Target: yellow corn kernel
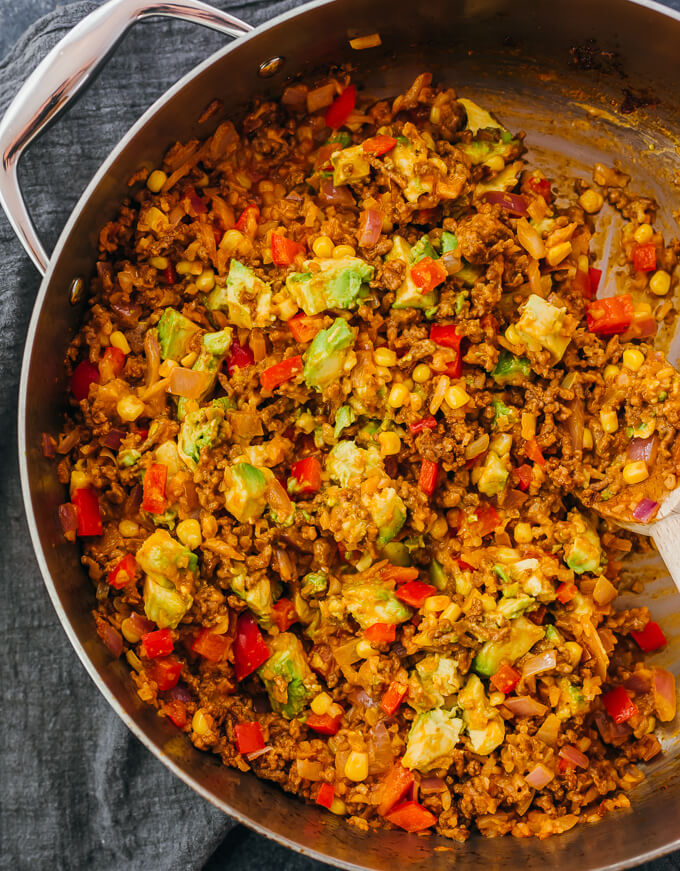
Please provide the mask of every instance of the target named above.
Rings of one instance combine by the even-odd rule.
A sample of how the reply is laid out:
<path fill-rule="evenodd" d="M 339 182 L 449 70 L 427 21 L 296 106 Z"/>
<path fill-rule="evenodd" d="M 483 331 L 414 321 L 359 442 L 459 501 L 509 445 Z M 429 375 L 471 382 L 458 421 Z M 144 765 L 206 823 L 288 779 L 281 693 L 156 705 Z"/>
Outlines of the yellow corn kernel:
<path fill-rule="evenodd" d="M 646 244 L 650 242 L 653 236 L 653 229 L 650 224 L 641 224 L 635 231 L 633 235 L 636 243 L 641 244 Z"/>
<path fill-rule="evenodd" d="M 345 763 L 345 775 L 350 781 L 359 782 L 365 780 L 368 775 L 368 753 L 357 751 L 351 751 Z"/>
<path fill-rule="evenodd" d="M 584 272 L 588 272 L 590 265 L 589 261 L 588 256 L 584 255 L 580 255 L 577 262 L 579 271 Z"/>
<path fill-rule="evenodd" d="M 644 354 L 637 348 L 623 350 L 623 365 L 625 366 L 633 371 L 638 371 L 644 363 L 645 359 Z"/>
<path fill-rule="evenodd" d="M 421 363 L 414 368 L 412 375 L 413 381 L 420 384 L 427 382 L 431 377 L 432 372 L 430 368 L 427 364 Z"/>
<path fill-rule="evenodd" d="M 139 527 L 137 523 L 130 520 L 124 519 L 119 522 L 118 529 L 121 535 L 125 538 L 136 537 L 139 533 Z"/>
<path fill-rule="evenodd" d="M 587 213 L 592 214 L 596 213 L 602 206 L 604 202 L 603 196 L 598 192 L 589 188 L 580 195 L 579 202 L 582 207 Z"/>
<path fill-rule="evenodd" d="M 423 604 L 423 611 L 431 613 L 439 613 L 445 611 L 451 603 L 450 597 L 446 595 L 433 595 L 426 598 Z"/>
<path fill-rule="evenodd" d="M 168 358 L 161 363 L 159 367 L 159 375 L 164 378 L 169 376 L 172 370 L 179 365 L 175 360 Z"/>
<path fill-rule="evenodd" d="M 476 466 L 470 471 L 470 476 L 472 484 L 476 486 L 481 478 L 483 473 L 483 468 L 480 466 Z"/>
<path fill-rule="evenodd" d="M 608 364 L 604 370 L 603 376 L 606 381 L 612 380 L 620 374 L 620 368 L 613 364 Z"/>
<path fill-rule="evenodd" d="M 204 269 L 196 279 L 196 286 L 200 292 L 209 292 L 215 287 L 215 276 L 212 269 Z"/>
<path fill-rule="evenodd" d="M 512 435 L 508 433 L 498 433 L 491 439 L 489 448 L 501 457 L 509 454 L 512 448 Z"/>
<path fill-rule="evenodd" d="M 405 384 L 401 383 L 398 383 L 393 385 L 393 386 L 388 397 L 388 405 L 392 408 L 396 409 L 402 407 L 406 402 L 409 395 L 409 391 Z"/>
<path fill-rule="evenodd" d="M 333 254 L 334 244 L 330 237 L 323 235 L 316 238 L 312 244 L 312 250 L 315 256 L 322 259 L 330 258 Z"/>
<path fill-rule="evenodd" d="M 339 704 L 334 703 L 329 706 L 327 713 L 335 719 L 339 719 L 343 716 L 344 712 L 343 708 Z"/>
<path fill-rule="evenodd" d="M 643 460 L 627 463 L 623 468 L 622 472 L 622 476 L 625 483 L 630 485 L 642 482 L 648 478 L 649 474 L 646 462 Z"/>
<path fill-rule="evenodd" d="M 582 646 L 576 642 L 572 641 L 566 641 L 564 645 L 568 655 L 571 666 L 576 666 L 579 662 L 582 656 L 583 650 Z"/>
<path fill-rule="evenodd" d="M 333 259 L 341 259 L 355 256 L 356 252 L 355 248 L 353 246 L 345 244 L 341 244 L 334 247 L 332 254 Z"/>
<path fill-rule="evenodd" d="M 356 652 L 359 657 L 365 659 L 369 658 L 378 654 L 378 651 L 373 647 L 369 641 L 362 639 L 356 643 Z"/>
<path fill-rule="evenodd" d="M 454 602 L 446 608 L 444 612 L 439 616 L 443 619 L 450 621 L 451 623 L 456 622 L 461 615 L 462 611 L 460 605 Z"/>
<path fill-rule="evenodd" d="M 524 412 L 521 415 L 521 435 L 525 440 L 529 440 L 535 437 L 537 419 L 535 414 Z"/>
<path fill-rule="evenodd" d="M 332 703 L 332 699 L 330 695 L 324 691 L 315 696 L 310 705 L 312 712 L 320 717 L 326 714 Z"/>
<path fill-rule="evenodd" d="M 160 192 L 167 180 L 168 176 L 163 170 L 153 170 L 147 178 L 146 185 L 151 192 L 156 193 Z"/>
<path fill-rule="evenodd" d="M 334 797 L 331 805 L 329 809 L 332 814 L 338 815 L 342 815 L 346 814 L 346 806 L 343 800 L 336 796 Z"/>
<path fill-rule="evenodd" d="M 498 706 L 502 704 L 505 700 L 505 694 L 499 691 L 495 691 L 489 694 L 489 701 L 492 706 Z"/>
<path fill-rule="evenodd" d="M 124 638 L 130 643 L 138 643 L 141 639 L 142 634 L 138 629 L 134 621 L 129 618 L 127 618 L 122 621 L 121 628 L 121 632 Z"/>
<path fill-rule="evenodd" d="M 526 522 L 519 522 L 515 525 L 514 532 L 514 539 L 519 544 L 523 544 L 531 542 L 533 538 L 532 528 L 530 524 Z"/>
<path fill-rule="evenodd" d="M 192 721 L 192 728 L 198 735 L 205 736 L 211 732 L 212 724 L 212 717 L 203 709 L 199 707 L 193 716 Z"/>
<path fill-rule="evenodd" d="M 185 260 L 180 260 L 176 265 L 175 270 L 178 275 L 186 275 L 191 273 L 194 265 L 192 262 Z"/>
<path fill-rule="evenodd" d="M 194 550 L 200 546 L 202 542 L 202 537 L 200 525 L 197 519 L 189 518 L 182 521 L 177 525 L 176 532 L 177 536 L 181 543 L 191 550 Z"/>
<path fill-rule="evenodd" d="M 503 170 L 505 166 L 505 162 L 502 156 L 498 155 L 494 155 L 488 159 L 483 164 L 488 167 L 494 172 L 499 172 Z"/>
<path fill-rule="evenodd" d="M 652 308 L 650 304 L 646 302 L 641 302 L 639 303 L 635 303 L 634 310 L 635 316 L 639 316 L 643 317 L 648 316 L 652 314 Z"/>
<path fill-rule="evenodd" d="M 420 410 L 423 406 L 423 397 L 417 393 L 413 392 L 409 394 L 409 401 L 408 403 L 412 410 L 416 412 Z"/>
<path fill-rule="evenodd" d="M 398 434 L 394 432 L 383 432 L 379 434 L 378 439 L 380 446 L 380 452 L 382 456 L 397 455 L 401 449 L 401 440 Z"/>
<path fill-rule="evenodd" d="M 78 470 L 72 470 L 70 478 L 70 490 L 71 494 L 78 489 L 88 488 L 91 484 L 90 476 L 86 472 Z"/>
<path fill-rule="evenodd" d="M 429 531 L 431 536 L 436 540 L 440 540 L 446 537 L 449 529 L 447 521 L 444 517 L 438 517 Z"/>
<path fill-rule="evenodd" d="M 137 419 L 144 411 L 144 403 L 135 396 L 130 394 L 119 400 L 116 407 L 119 417 L 125 422 L 131 422 Z"/>
<path fill-rule="evenodd" d="M 110 344 L 126 354 L 130 353 L 131 348 L 124 334 L 120 331 L 113 331 L 110 337 Z"/>
<path fill-rule="evenodd" d="M 522 344 L 521 339 L 514 325 L 511 324 L 506 330 L 505 335 L 505 339 L 513 345 L 518 345 Z"/>
<path fill-rule="evenodd" d="M 496 609 L 496 601 L 493 595 L 487 593 L 483 593 L 480 598 L 482 606 L 485 611 L 490 612 Z"/>
<path fill-rule="evenodd" d="M 279 303 L 278 308 L 279 316 L 281 320 L 286 321 L 290 320 L 298 311 L 298 305 L 290 298 L 286 298 Z"/>
<path fill-rule="evenodd" d="M 657 270 L 651 278 L 649 282 L 649 288 L 652 293 L 659 296 L 664 296 L 669 292 L 671 284 L 671 278 L 668 272 L 664 270 Z"/>
<path fill-rule="evenodd" d="M 219 248 L 226 251 L 228 253 L 233 253 L 236 249 L 243 241 L 245 237 L 239 230 L 233 229 L 229 229 L 224 234 L 219 244 Z"/>
<path fill-rule="evenodd" d="M 397 354 L 392 350 L 385 347 L 380 347 L 374 351 L 373 358 L 376 365 L 388 368 L 394 366 L 397 361 Z"/>
<path fill-rule="evenodd" d="M 612 434 L 618 430 L 618 418 L 616 412 L 611 409 L 603 410 L 600 411 L 600 422 L 605 433 Z"/>
<path fill-rule="evenodd" d="M 444 398 L 449 407 L 455 410 L 464 407 L 470 400 L 470 396 L 462 385 L 455 384 L 447 388 Z"/>
<path fill-rule="evenodd" d="M 547 263 L 552 266 L 556 266 L 566 258 L 572 252 L 572 245 L 570 241 L 564 241 L 566 242 L 559 243 L 548 249 L 546 256 Z"/>
<path fill-rule="evenodd" d="M 167 269 L 169 265 L 169 259 L 163 256 L 155 256 L 150 258 L 149 263 L 151 266 L 159 270 L 163 270 Z"/>
<path fill-rule="evenodd" d="M 592 450 L 593 446 L 593 438 L 591 430 L 587 427 L 585 427 L 583 433 L 583 450 Z"/>

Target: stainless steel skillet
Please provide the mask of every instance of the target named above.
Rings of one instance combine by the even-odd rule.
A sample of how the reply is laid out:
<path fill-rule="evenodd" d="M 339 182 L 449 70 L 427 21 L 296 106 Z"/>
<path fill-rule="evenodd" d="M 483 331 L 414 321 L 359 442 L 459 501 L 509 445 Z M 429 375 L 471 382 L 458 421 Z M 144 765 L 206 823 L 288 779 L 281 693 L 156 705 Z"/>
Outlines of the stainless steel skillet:
<path fill-rule="evenodd" d="M 113 661 L 97 637 L 90 616 L 93 594 L 73 548 L 63 541 L 55 512 L 64 492 L 40 450 L 40 433 L 58 430 L 63 404 L 61 367 L 65 349 L 83 314 L 82 302 L 70 302 L 95 263 L 97 229 L 112 216 L 127 190 L 127 178 L 145 161 L 155 165 L 170 142 L 208 134 L 225 117 L 237 117 L 254 97 L 279 94 L 288 76 L 308 77 L 334 62 L 354 65 L 354 80 L 371 96 L 394 95 L 424 70 L 497 111 L 509 126 L 526 129 L 534 157 L 560 174 L 585 175 L 595 160 L 611 163 L 616 157 L 635 178 L 637 188 L 656 194 L 672 234 L 672 212 L 680 203 L 672 182 L 680 166 L 676 145 L 680 138 L 680 17 L 654 4 L 617 0 L 554 2 L 540 0 L 433 0 L 417 5 L 399 0 L 330 0 L 309 5 L 242 36 L 193 71 L 158 101 L 117 145 L 81 198 L 49 259 L 28 220 L 16 182 L 16 161 L 22 150 L 88 78 L 131 21 L 154 14 L 172 14 L 216 27 L 231 35 L 246 34 L 246 26 L 194 0 L 154 2 L 111 0 L 72 33 L 27 83 L 0 126 L 0 198 L 34 262 L 44 274 L 28 336 L 21 379 L 19 441 L 22 484 L 31 535 L 48 590 L 71 641 L 96 684 L 136 735 L 195 790 L 241 821 L 288 846 L 343 867 L 368 869 L 517 868 L 601 869 L 627 867 L 680 847 L 680 747 L 672 723 L 667 732 L 665 757 L 649 769 L 649 778 L 633 797 L 633 810 L 615 813 L 596 826 L 582 826 L 546 842 L 472 839 L 466 845 L 396 833 L 364 834 L 258 780 L 222 767 L 211 755 L 200 753 L 137 698 L 123 662 Z M 660 660 L 678 674 L 680 664 L 679 598 L 658 563 L 638 560 L 634 570 L 654 574 L 650 606 L 676 639 Z M 383 45 L 361 52 L 351 50 L 349 38 L 380 32 Z M 204 126 L 197 123 L 203 107 L 215 96 L 223 100 L 224 110 Z M 677 361 L 675 341 L 670 356 Z"/>

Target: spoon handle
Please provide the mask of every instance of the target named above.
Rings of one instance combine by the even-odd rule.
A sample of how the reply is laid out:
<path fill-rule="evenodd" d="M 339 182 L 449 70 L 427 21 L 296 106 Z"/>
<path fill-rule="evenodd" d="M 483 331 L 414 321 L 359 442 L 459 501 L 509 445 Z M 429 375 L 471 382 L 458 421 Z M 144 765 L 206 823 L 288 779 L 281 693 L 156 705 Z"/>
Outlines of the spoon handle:
<path fill-rule="evenodd" d="M 680 592 L 680 514 L 672 514 L 667 517 L 653 524 L 651 535 L 671 577 Z"/>

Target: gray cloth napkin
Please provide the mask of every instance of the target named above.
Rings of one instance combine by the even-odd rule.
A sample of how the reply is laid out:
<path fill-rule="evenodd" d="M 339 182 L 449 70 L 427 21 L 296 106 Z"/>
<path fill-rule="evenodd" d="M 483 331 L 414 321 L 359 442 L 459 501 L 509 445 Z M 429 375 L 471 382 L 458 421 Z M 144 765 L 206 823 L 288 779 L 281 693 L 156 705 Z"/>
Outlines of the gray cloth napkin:
<path fill-rule="evenodd" d="M 77 659 L 47 598 L 32 551 L 24 518 L 18 479 L 15 427 L 19 369 L 25 334 L 39 278 L 0 212 L 0 584 L 0 708 L 2 715 L 0 750 L 0 868 L 60 871 L 176 871 L 277 868 L 283 871 L 321 871 L 324 865 L 301 857 L 235 824 L 174 777 L 128 732 L 97 691 Z M 223 37 L 190 25 L 165 21 L 139 24 L 125 39 L 96 83 L 62 121 L 58 122 L 24 158 L 22 173 L 25 193 L 48 251 L 89 179 L 120 136 L 169 85 L 223 44 Z M 0 114 L 22 82 L 66 31 L 101 3 L 81 2 L 54 10 L 29 29 L 0 64 Z M 217 0 L 216 4 L 255 25 L 295 5 L 300 0 Z M 4 32 L 17 34 L 17 16 L 30 8 L 38 13 L 56 6 L 56 0 L 0 0 L 0 54 Z M 645 866 L 646 871 L 679 871 L 680 854 Z"/>

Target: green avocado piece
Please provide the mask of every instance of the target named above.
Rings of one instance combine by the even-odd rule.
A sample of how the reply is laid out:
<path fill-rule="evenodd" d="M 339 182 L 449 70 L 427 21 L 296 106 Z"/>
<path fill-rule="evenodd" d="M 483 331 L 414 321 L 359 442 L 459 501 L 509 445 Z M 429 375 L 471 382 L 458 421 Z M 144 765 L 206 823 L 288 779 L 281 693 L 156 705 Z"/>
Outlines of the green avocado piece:
<path fill-rule="evenodd" d="M 513 148 L 516 144 L 516 140 L 512 139 L 505 141 L 501 138 L 499 141 L 475 140 L 469 143 L 462 143 L 458 145 L 459 150 L 463 151 L 470 159 L 473 165 L 478 165 L 483 163 L 493 156 L 500 156 L 505 159 L 510 155 Z"/>
<path fill-rule="evenodd" d="M 320 268 L 316 272 L 290 273 L 286 280 L 286 288 L 299 307 L 308 315 L 312 316 L 327 310 L 338 309 L 350 309 L 356 307 L 361 299 L 367 295 L 366 285 L 374 278 L 374 268 L 360 258 L 354 257 L 348 257 L 337 259 L 329 258 L 312 261 Z"/>
<path fill-rule="evenodd" d="M 429 575 L 431 583 L 435 586 L 437 590 L 442 591 L 446 590 L 448 582 L 447 576 L 441 563 L 437 560 L 433 558 L 429 568 Z"/>
<path fill-rule="evenodd" d="M 173 581 L 178 580 L 183 572 L 194 571 L 197 565 L 197 557 L 187 548 L 174 538 L 166 530 L 155 530 L 142 544 L 135 554 L 136 561 L 144 573 L 155 575 L 161 575 Z"/>
<path fill-rule="evenodd" d="M 387 262 L 398 259 L 403 261 L 406 265 L 406 274 L 401 286 L 397 289 L 394 302 L 392 307 L 396 309 L 414 308 L 429 309 L 437 305 L 438 295 L 435 290 L 423 295 L 411 276 L 411 270 L 413 250 L 407 241 L 402 236 L 395 236 L 393 240 L 393 246 L 384 259 Z"/>
<path fill-rule="evenodd" d="M 576 531 L 573 539 L 564 546 L 564 554 L 566 565 L 579 575 L 585 572 L 595 572 L 599 569 L 602 558 L 602 550 L 599 536 L 586 519 L 577 510 L 569 513 L 568 519 L 575 525 Z"/>
<path fill-rule="evenodd" d="M 488 755 L 503 742 L 505 735 L 504 721 L 496 709 L 488 701 L 483 684 L 477 675 L 472 674 L 468 678 L 467 683 L 458 696 L 458 703 L 462 710 L 463 721 L 467 730 L 474 752 L 481 755 Z"/>
<path fill-rule="evenodd" d="M 493 128 L 502 130 L 506 130 L 490 113 L 471 100 L 465 98 L 461 98 L 457 101 L 464 108 L 466 115 L 466 128 L 470 130 L 475 134 L 481 129 L 488 129 Z"/>
<path fill-rule="evenodd" d="M 267 640 L 271 653 L 270 657 L 258 670 L 258 674 L 262 680 L 269 697 L 272 710 L 287 719 L 292 719 L 301 714 L 307 701 L 320 691 L 320 687 L 308 664 L 302 644 L 299 638 L 292 633 L 284 632 Z"/>
<path fill-rule="evenodd" d="M 528 358 L 516 356 L 503 348 L 500 352 L 497 364 L 492 372 L 492 376 L 495 382 L 500 385 L 511 385 L 518 386 L 526 382 L 530 375 L 530 366 Z"/>
<path fill-rule="evenodd" d="M 463 726 L 463 721 L 455 716 L 452 710 L 434 709 L 434 710 L 418 714 L 414 720 L 408 737 L 406 753 L 402 759 L 402 767 L 418 770 L 425 773 L 438 767 L 449 767 L 451 761 L 449 757 L 458 742 Z"/>
<path fill-rule="evenodd" d="M 508 456 L 500 457 L 494 450 L 489 450 L 486 456 L 482 469 L 481 475 L 477 483 L 477 487 L 480 493 L 490 497 L 497 495 L 504 489 L 508 481 L 510 468 Z"/>
<path fill-rule="evenodd" d="M 257 618 L 259 623 L 266 628 L 270 628 L 272 624 L 273 594 L 271 581 L 265 577 L 258 580 L 249 587 L 247 586 L 248 578 L 243 570 L 231 577 L 230 584 L 232 592 L 242 599 Z"/>
<path fill-rule="evenodd" d="M 225 494 L 225 508 L 241 523 L 251 522 L 261 516 L 266 506 L 265 494 L 266 484 L 266 478 L 260 469 L 247 463 L 241 462 L 230 467 L 225 471 L 224 478 L 227 488 Z"/>
<path fill-rule="evenodd" d="M 207 333 L 203 335 L 201 349 L 198 357 L 192 367 L 192 370 L 209 373 L 211 377 L 205 389 L 197 401 L 201 402 L 207 397 L 214 387 L 218 372 L 231 345 L 233 332 L 231 328 L 227 327 L 221 331 L 214 333 Z M 189 400 L 179 396 L 177 408 L 178 419 L 183 420 L 186 414 Z"/>
<path fill-rule="evenodd" d="M 517 333 L 529 349 L 534 351 L 544 348 L 551 352 L 555 362 L 560 361 L 571 339 L 570 335 L 565 335 L 564 328 L 566 309 L 555 306 L 535 294 L 531 294 L 522 308 L 521 315 L 515 326 Z"/>
<path fill-rule="evenodd" d="M 514 619 L 522 615 L 534 605 L 536 600 L 532 597 L 527 595 L 509 596 L 504 595 L 499 602 L 496 611 L 508 620 Z"/>
<path fill-rule="evenodd" d="M 303 374 L 307 386 L 321 392 L 333 382 L 341 377 L 348 351 L 355 343 L 355 333 L 343 318 L 337 318 L 329 328 L 318 333 L 303 356 L 304 362 Z"/>
<path fill-rule="evenodd" d="M 333 179 L 333 186 L 339 186 L 357 181 L 370 176 L 370 165 L 361 145 L 357 145 L 334 152 L 331 156 L 331 162 L 334 168 Z"/>
<path fill-rule="evenodd" d="M 158 324 L 158 336 L 162 360 L 171 359 L 177 361 L 181 360 L 188 352 L 189 343 L 193 335 L 199 331 L 199 326 L 171 307 L 165 309 Z"/>
<path fill-rule="evenodd" d="M 391 564 L 396 566 L 409 567 L 413 564 L 408 547 L 402 542 L 398 542 L 390 541 L 382 547 L 381 554 L 384 558 L 388 559 Z"/>
<path fill-rule="evenodd" d="M 143 594 L 145 616 L 160 628 L 176 628 L 193 603 L 193 599 L 189 594 L 181 593 L 169 579 L 160 575 L 148 574 L 145 579 Z"/>
<path fill-rule="evenodd" d="M 412 610 L 397 598 L 394 592 L 376 582 L 362 581 L 345 584 L 342 594 L 346 607 L 363 630 L 376 623 L 400 624 L 408 620 L 413 616 Z"/>
<path fill-rule="evenodd" d="M 458 239 L 456 235 L 447 231 L 443 231 L 441 235 L 440 246 L 441 244 L 441 253 L 442 255 L 456 250 L 458 246 Z"/>
<path fill-rule="evenodd" d="M 455 273 L 455 277 L 463 281 L 464 285 L 468 287 L 473 287 L 475 283 L 482 273 L 482 268 L 465 262 L 459 271 Z"/>
<path fill-rule="evenodd" d="M 513 663 L 528 652 L 545 634 L 545 630 L 523 617 L 519 617 L 510 623 L 510 638 L 505 641 L 487 641 L 474 658 L 472 668 L 478 674 L 486 677 L 490 677 L 497 672 L 503 660 Z"/>
<path fill-rule="evenodd" d="M 377 545 L 380 549 L 393 539 L 402 528 L 406 520 L 407 513 L 405 504 L 394 488 L 386 487 L 369 498 L 364 499 L 364 503 L 369 511 L 375 524 L 378 528 Z"/>
<path fill-rule="evenodd" d="M 428 157 L 428 150 L 424 143 L 418 140 L 412 141 L 408 137 L 400 136 L 395 147 L 389 153 L 388 160 L 402 177 L 405 184 L 403 191 L 406 200 L 411 203 L 417 202 L 421 195 L 432 192 L 432 181 L 425 177 L 421 177 L 418 173 L 418 168 L 426 162 Z"/>
<path fill-rule="evenodd" d="M 321 572 L 311 572 L 303 577 L 300 592 L 304 599 L 316 598 L 324 594 L 328 587 L 328 579 L 327 575 Z"/>
<path fill-rule="evenodd" d="M 456 661 L 436 653 L 427 655 L 416 664 L 414 672 L 410 675 L 407 701 L 409 705 L 417 711 L 425 711 L 450 705 L 461 686 L 461 676 Z"/>
<path fill-rule="evenodd" d="M 212 447 L 219 443 L 224 437 L 224 424 L 225 414 L 224 409 L 213 404 L 188 413 L 181 424 L 178 440 L 178 448 L 180 456 L 190 468 L 195 469 L 199 461 L 202 449 Z"/>
<path fill-rule="evenodd" d="M 515 422 L 516 418 L 516 409 L 507 406 L 500 397 L 492 399 L 492 406 L 494 410 L 494 418 L 492 426 L 503 431 L 511 428 Z"/>
<path fill-rule="evenodd" d="M 224 287 L 218 284 L 206 297 L 206 307 L 210 310 L 218 310 L 228 313 L 228 320 L 236 326 L 248 329 L 265 326 L 272 320 L 271 311 L 271 302 L 272 294 L 270 285 L 258 277 L 253 271 L 238 260 L 232 259 Z"/>
<path fill-rule="evenodd" d="M 333 481 L 343 487 L 347 487 L 352 479 L 363 479 L 375 470 L 380 468 L 380 457 L 377 448 L 371 447 L 367 449 L 360 448 L 352 440 L 343 440 L 331 448 L 326 459 L 326 470 Z"/>
<path fill-rule="evenodd" d="M 343 430 L 352 425 L 356 420 L 356 414 L 353 408 L 348 405 L 343 405 L 337 410 L 335 417 L 334 435 L 335 439 L 339 438 Z"/>
<path fill-rule="evenodd" d="M 428 235 L 424 235 L 420 239 L 411 249 L 411 264 L 414 265 L 426 257 L 429 257 L 434 260 L 438 259 L 439 256 L 432 245 Z"/>

